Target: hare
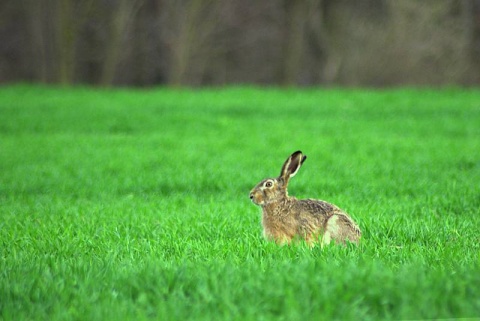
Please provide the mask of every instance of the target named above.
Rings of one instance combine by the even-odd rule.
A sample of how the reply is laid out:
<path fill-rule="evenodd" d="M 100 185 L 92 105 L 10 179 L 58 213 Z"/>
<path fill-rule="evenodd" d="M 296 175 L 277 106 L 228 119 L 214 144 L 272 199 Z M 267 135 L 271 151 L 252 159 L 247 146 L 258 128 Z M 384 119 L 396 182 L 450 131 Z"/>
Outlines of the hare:
<path fill-rule="evenodd" d="M 268 240 L 272 240 L 279 244 L 288 244 L 295 238 L 304 239 L 311 247 L 318 241 L 323 246 L 333 241 L 338 244 L 345 244 L 347 240 L 352 243 L 358 243 L 361 236 L 361 231 L 355 222 L 344 212 L 336 206 L 320 200 L 307 199 L 301 200 L 288 196 L 287 188 L 290 178 L 294 176 L 307 158 L 301 151 L 295 151 L 283 164 L 279 177 L 264 179 L 253 188 L 250 193 L 250 199 L 257 205 L 262 206 L 262 221 L 264 237 Z"/>

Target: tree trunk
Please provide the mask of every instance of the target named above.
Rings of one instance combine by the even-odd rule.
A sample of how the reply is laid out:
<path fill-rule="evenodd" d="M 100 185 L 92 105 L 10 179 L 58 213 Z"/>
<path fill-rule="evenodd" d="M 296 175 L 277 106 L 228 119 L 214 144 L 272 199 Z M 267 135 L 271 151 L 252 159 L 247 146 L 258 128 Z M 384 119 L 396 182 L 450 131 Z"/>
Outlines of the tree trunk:
<path fill-rule="evenodd" d="M 467 76 L 467 83 L 474 83 L 480 80 L 480 59 L 477 57 L 480 57 L 480 19 L 476 19 L 476 17 L 480 18 L 480 2 L 477 1 L 478 5 L 476 7 L 474 0 L 462 0 L 462 6 L 463 36 L 465 57 L 464 60 L 466 69 L 470 69 L 470 75 Z"/>
<path fill-rule="evenodd" d="M 32 66 L 35 79 L 43 83 L 48 83 L 47 58 L 46 48 L 47 44 L 44 36 L 43 9 L 44 5 L 38 1 L 28 1 L 28 11 L 30 23 L 30 40 L 32 60 Z"/>
<path fill-rule="evenodd" d="M 294 85 L 298 82 L 298 73 L 301 68 L 304 46 L 304 34 L 306 18 L 306 2 L 303 0 L 286 0 L 286 16 L 287 20 L 286 31 L 286 36 L 284 41 L 283 70 L 282 83 L 287 86 Z"/>
<path fill-rule="evenodd" d="M 109 40 L 106 45 L 105 54 L 100 79 L 100 84 L 103 86 L 108 87 L 112 85 L 114 80 L 117 67 L 121 57 L 123 38 L 130 24 L 135 11 L 135 7 L 140 3 L 134 0 L 120 0 L 117 10 L 115 11 L 111 20 Z"/>
<path fill-rule="evenodd" d="M 73 80 L 75 55 L 75 40 L 77 32 L 74 21 L 76 21 L 72 16 L 72 4 L 71 0 L 60 0 L 57 8 L 58 12 L 57 35 L 57 49 L 59 61 L 58 80 L 61 84 L 66 85 L 72 84 Z"/>

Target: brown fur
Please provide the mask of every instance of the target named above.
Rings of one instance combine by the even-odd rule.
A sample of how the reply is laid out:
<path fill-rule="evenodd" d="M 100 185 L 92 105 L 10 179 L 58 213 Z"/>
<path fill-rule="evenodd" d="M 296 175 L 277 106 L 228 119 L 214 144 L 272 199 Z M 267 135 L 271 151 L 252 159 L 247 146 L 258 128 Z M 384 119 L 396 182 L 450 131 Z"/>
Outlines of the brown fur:
<path fill-rule="evenodd" d="M 361 234 L 360 229 L 348 215 L 336 206 L 320 200 L 307 199 L 302 201 L 288 195 L 287 186 L 290 178 L 296 174 L 307 157 L 300 151 L 296 151 L 284 162 L 279 178 L 264 179 L 253 188 L 250 194 L 251 201 L 262 207 L 262 222 L 264 235 L 266 239 L 275 241 L 280 244 L 289 243 L 295 238 L 301 238 L 312 245 L 319 241 L 322 245 L 329 244 L 332 240 L 336 243 L 343 244 L 347 241 L 358 244 Z"/>

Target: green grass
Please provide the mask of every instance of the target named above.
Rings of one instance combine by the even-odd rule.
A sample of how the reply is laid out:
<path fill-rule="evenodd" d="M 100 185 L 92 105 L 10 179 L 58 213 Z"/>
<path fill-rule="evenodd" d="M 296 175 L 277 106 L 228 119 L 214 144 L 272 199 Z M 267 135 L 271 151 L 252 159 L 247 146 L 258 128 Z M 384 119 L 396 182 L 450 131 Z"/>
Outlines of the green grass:
<path fill-rule="evenodd" d="M 293 90 L 241 88 L 191 90 L 154 89 L 146 90 L 107 90 L 16 85 L 0 87 L 0 320 L 201 320 L 224 319 L 263 320 L 377 320 L 460 318 L 480 318 L 480 90 L 448 88 L 441 90 L 420 89 L 374 90 L 313 89 Z M 249 190 L 261 179 L 277 175 L 286 156 L 300 148 L 309 158 L 290 185 L 290 194 L 302 198 L 320 198 L 344 208 L 359 224 L 364 234 L 361 246 L 312 248 L 302 244 L 280 247 L 266 241 L 261 237 L 260 212 L 248 199 Z"/>

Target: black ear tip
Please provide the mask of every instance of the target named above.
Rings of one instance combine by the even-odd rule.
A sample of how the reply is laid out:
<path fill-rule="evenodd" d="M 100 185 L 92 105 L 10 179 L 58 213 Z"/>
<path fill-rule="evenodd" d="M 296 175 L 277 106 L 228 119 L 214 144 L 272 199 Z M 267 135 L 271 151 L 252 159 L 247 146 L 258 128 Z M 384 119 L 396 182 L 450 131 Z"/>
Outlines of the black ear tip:
<path fill-rule="evenodd" d="M 292 156 L 290 157 L 294 158 L 298 156 L 303 154 L 302 151 L 298 150 L 290 155 Z"/>
<path fill-rule="evenodd" d="M 299 150 L 295 152 L 290 156 L 292 157 L 296 157 L 297 155 L 301 155 L 302 157 L 300 161 L 300 164 L 304 164 L 303 163 L 307 158 L 307 156 L 305 155 L 303 155 L 302 151 Z"/>
<path fill-rule="evenodd" d="M 292 153 L 292 156 L 295 156 L 299 154 L 302 154 L 303 156 L 303 159 L 306 159 L 306 155 L 303 155 L 303 153 L 301 150 L 297 150 L 296 152 Z"/>

